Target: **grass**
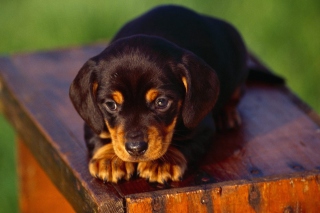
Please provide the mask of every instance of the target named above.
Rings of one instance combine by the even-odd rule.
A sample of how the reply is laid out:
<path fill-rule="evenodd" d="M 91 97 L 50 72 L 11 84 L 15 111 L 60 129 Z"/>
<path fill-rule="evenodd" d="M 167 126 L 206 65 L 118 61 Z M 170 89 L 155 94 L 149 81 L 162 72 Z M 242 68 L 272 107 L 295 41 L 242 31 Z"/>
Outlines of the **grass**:
<path fill-rule="evenodd" d="M 0 182 L 0 212 L 17 212 L 17 188 L 16 165 L 14 147 L 15 143 L 14 142 L 13 131 L 11 127 L 5 122 L 4 118 L 0 114 L 0 175 L 1 173 Z"/>
<path fill-rule="evenodd" d="M 82 0 L 60 0 L 52 1 L 30 0 L 2 0 L 0 10 L 0 54 L 7 55 L 19 52 L 26 52 L 86 44 L 100 40 L 107 40 L 128 20 L 157 5 L 171 3 L 184 5 L 205 14 L 213 15 L 229 21 L 238 28 L 251 51 L 255 53 L 270 67 L 276 72 L 285 77 L 290 88 L 317 111 L 320 112 L 320 103 L 319 99 L 320 89 L 318 82 L 320 78 L 320 62 L 319 58 L 320 42 L 320 26 L 318 22 L 320 18 L 320 1 L 314 0 L 299 1 L 295 0 L 289 2 L 276 0 L 262 1 L 246 0 L 242 1 L 220 0 L 178 0 L 172 1 L 156 0 L 152 1 L 146 0 L 119 0 L 115 1 L 97 0 L 93 2 Z M 1 176 L 0 183 L 0 212 L 17 212 L 16 181 L 15 175 L 13 131 L 1 116 L 0 119 L 0 172 Z"/>

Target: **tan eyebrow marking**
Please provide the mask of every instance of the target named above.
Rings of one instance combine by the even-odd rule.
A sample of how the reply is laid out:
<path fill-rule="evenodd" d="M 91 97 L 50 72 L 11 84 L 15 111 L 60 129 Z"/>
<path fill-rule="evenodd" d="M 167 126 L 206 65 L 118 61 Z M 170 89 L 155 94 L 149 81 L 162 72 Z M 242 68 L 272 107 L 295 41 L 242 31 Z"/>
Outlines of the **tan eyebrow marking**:
<path fill-rule="evenodd" d="M 114 101 L 118 104 L 122 104 L 124 100 L 122 93 L 118 91 L 114 91 L 112 94 L 112 97 Z"/>
<path fill-rule="evenodd" d="M 150 89 L 146 94 L 146 98 L 147 102 L 151 102 L 155 100 L 158 96 L 159 95 L 159 91 L 155 89 Z"/>

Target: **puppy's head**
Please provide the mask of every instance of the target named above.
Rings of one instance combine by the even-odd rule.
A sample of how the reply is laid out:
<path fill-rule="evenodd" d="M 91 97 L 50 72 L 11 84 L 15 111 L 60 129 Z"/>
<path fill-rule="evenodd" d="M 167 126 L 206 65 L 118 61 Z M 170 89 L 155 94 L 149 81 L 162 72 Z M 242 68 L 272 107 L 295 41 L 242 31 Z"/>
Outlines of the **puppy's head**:
<path fill-rule="evenodd" d="M 160 158 L 167 150 L 171 143 L 177 122 L 182 123 L 189 129 L 194 129 L 204 117 L 214 106 L 219 92 L 219 81 L 214 71 L 204 62 L 192 53 L 182 49 L 169 42 L 157 37 L 143 36 L 135 36 L 115 41 L 101 53 L 87 62 L 81 69 L 70 87 L 70 97 L 77 111 L 85 121 L 98 135 L 110 135 L 115 152 L 122 160 L 131 162 L 148 161 Z"/>

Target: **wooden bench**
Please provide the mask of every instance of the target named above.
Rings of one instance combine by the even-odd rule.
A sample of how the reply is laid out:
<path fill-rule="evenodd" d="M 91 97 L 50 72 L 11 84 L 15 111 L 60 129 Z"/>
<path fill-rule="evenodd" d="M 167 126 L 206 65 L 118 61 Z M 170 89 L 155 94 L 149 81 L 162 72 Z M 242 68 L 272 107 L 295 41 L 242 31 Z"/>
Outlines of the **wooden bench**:
<path fill-rule="evenodd" d="M 87 168 L 88 158 L 83 136 L 83 122 L 77 114 L 69 100 L 68 93 L 69 85 L 84 62 L 104 49 L 107 44 L 96 44 L 88 46 L 26 54 L 19 54 L 0 58 L 0 97 L 1 109 L 16 130 L 18 138 L 19 175 L 20 179 L 20 207 L 23 212 L 134 212 L 262 212 L 318 212 L 320 208 L 320 120 L 317 114 L 302 102 L 284 86 L 271 86 L 259 84 L 248 84 L 247 92 L 239 107 L 244 124 L 238 130 L 216 135 L 212 143 L 212 147 L 197 171 L 188 172 L 183 181 L 175 183 L 166 188 L 158 184 L 149 184 L 145 180 L 137 178 L 131 181 L 117 184 L 105 183 L 91 177 Z"/>

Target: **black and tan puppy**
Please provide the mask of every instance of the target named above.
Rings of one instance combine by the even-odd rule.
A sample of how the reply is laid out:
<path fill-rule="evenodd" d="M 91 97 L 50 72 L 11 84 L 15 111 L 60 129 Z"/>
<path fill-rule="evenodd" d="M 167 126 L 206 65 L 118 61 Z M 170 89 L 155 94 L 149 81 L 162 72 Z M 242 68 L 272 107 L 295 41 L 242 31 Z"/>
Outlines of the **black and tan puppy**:
<path fill-rule="evenodd" d="M 89 170 L 92 175 L 105 181 L 116 182 L 121 179 L 129 179 L 135 173 L 150 181 L 163 183 L 170 180 L 177 181 L 181 179 L 189 163 L 194 161 L 203 155 L 207 147 L 208 139 L 215 130 L 213 117 L 217 118 L 220 127 L 232 128 L 240 124 L 240 119 L 236 110 L 236 105 L 240 98 L 240 92 L 249 71 L 246 66 L 247 54 L 245 46 L 240 36 L 234 28 L 225 22 L 217 19 L 201 15 L 185 8 L 174 6 L 159 7 L 128 23 L 120 30 L 111 43 L 103 52 L 87 61 L 81 69 L 71 85 L 70 96 L 75 108 L 86 123 L 86 142 L 92 157 L 89 164 Z"/>

